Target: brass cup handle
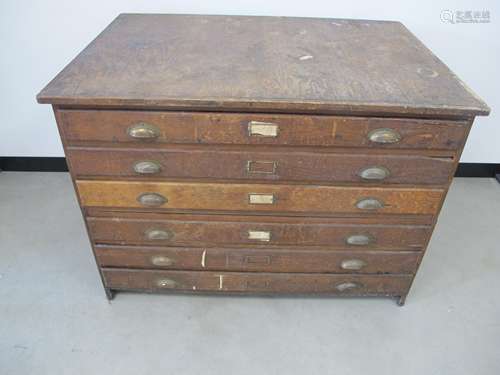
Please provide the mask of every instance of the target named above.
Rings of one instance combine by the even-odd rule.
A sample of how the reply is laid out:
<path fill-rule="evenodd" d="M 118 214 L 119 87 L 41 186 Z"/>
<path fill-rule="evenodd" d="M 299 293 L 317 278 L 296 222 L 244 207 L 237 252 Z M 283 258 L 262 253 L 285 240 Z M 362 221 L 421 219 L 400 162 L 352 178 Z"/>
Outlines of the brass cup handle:
<path fill-rule="evenodd" d="M 162 288 L 176 288 L 178 285 L 178 283 L 174 280 L 166 278 L 163 278 L 156 280 L 156 283 L 157 287 Z"/>
<path fill-rule="evenodd" d="M 338 284 L 334 287 L 340 292 L 349 291 L 361 288 L 362 286 L 361 284 L 353 282 L 345 282 L 343 283 Z"/>
<path fill-rule="evenodd" d="M 160 133 L 159 129 L 155 126 L 144 122 L 140 122 L 131 126 L 127 130 L 127 135 L 132 138 L 139 140 L 153 140 L 159 137 Z"/>
<path fill-rule="evenodd" d="M 364 168 L 357 174 L 364 180 L 383 180 L 389 177 L 390 175 L 390 171 L 386 168 L 382 166 L 372 166 Z"/>
<path fill-rule="evenodd" d="M 137 200 L 141 205 L 149 207 L 156 207 L 161 206 L 169 201 L 168 200 L 168 199 L 162 195 L 158 193 L 151 193 L 147 192 L 149 193 L 144 193 L 140 194 L 137 198 Z"/>
<path fill-rule="evenodd" d="M 168 257 L 164 256 L 152 256 L 151 259 L 151 263 L 156 266 L 171 266 L 175 263 L 174 260 Z"/>
<path fill-rule="evenodd" d="M 381 144 L 391 144 L 399 142 L 401 139 L 401 135 L 396 130 L 389 128 L 379 128 L 373 130 L 369 132 L 367 136 L 370 142 Z"/>
<path fill-rule="evenodd" d="M 160 172 L 162 168 L 160 163 L 156 161 L 138 161 L 134 163 L 133 168 L 134 172 L 140 174 L 155 174 Z"/>
<path fill-rule="evenodd" d="M 162 229 L 147 229 L 145 233 L 145 238 L 148 240 L 152 241 L 165 240 L 169 240 L 173 237 L 173 233 L 171 231 Z"/>
<path fill-rule="evenodd" d="M 342 261 L 340 267 L 345 270 L 360 270 L 368 264 L 364 261 L 360 259 L 347 259 Z"/>
<path fill-rule="evenodd" d="M 372 211 L 380 209 L 384 207 L 384 202 L 383 202 L 376 198 L 367 197 L 360 200 L 356 202 L 356 206 L 358 209 Z"/>
<path fill-rule="evenodd" d="M 345 239 L 346 244 L 350 245 L 359 246 L 365 246 L 373 243 L 375 240 L 373 236 L 366 234 L 352 234 L 354 235 L 350 235 L 347 237 Z"/>

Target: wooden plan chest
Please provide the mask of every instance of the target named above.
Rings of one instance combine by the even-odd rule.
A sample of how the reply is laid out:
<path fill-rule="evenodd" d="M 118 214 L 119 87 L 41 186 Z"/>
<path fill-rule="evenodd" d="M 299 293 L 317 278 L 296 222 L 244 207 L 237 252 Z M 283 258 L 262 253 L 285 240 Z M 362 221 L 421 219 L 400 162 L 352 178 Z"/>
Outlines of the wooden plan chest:
<path fill-rule="evenodd" d="M 475 116 L 489 114 L 489 108 L 399 22 L 380 21 L 270 17 L 122 14 L 38 94 L 39 103 L 52 103 L 69 167 L 108 299 L 117 291 L 282 294 L 322 294 L 336 296 L 391 296 L 403 304 L 423 256 Z"/>

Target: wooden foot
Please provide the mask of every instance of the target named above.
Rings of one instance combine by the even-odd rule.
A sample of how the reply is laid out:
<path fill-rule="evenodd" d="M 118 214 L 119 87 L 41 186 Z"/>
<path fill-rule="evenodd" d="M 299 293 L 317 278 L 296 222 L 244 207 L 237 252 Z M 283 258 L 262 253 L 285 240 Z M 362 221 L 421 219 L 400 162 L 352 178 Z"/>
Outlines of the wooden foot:
<path fill-rule="evenodd" d="M 398 306 L 404 306 L 406 298 L 406 295 L 401 296 L 397 297 L 397 302 Z"/>

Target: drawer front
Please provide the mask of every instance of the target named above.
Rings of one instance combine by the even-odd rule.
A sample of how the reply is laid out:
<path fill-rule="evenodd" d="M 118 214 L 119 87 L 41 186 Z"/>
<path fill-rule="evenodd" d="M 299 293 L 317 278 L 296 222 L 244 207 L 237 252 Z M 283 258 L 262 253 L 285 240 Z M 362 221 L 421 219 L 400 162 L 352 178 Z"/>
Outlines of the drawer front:
<path fill-rule="evenodd" d="M 307 272 L 382 274 L 410 274 L 415 272 L 420 254 L 415 252 L 363 251 L 345 251 L 331 252 L 327 250 L 296 250 L 246 249 L 164 247 L 141 247 L 96 245 L 95 250 L 100 267 L 136 268 L 151 268 L 181 270 L 238 271 L 267 272 Z"/>
<path fill-rule="evenodd" d="M 324 293 L 338 295 L 386 295 L 397 296 L 406 294 L 411 281 L 412 275 L 357 275 L 285 273 L 252 273 L 193 271 L 162 271 L 119 269 L 103 268 L 103 275 L 106 287 L 113 289 L 140 290 L 153 292 L 166 291 L 191 291 L 250 293 Z"/>
<path fill-rule="evenodd" d="M 446 184 L 454 168 L 454 160 L 450 158 L 417 156 L 360 154 L 344 154 L 292 151 L 274 151 L 218 150 L 202 148 L 171 148 L 163 150 L 87 148 L 69 147 L 67 153 L 74 173 L 77 177 L 94 176 L 124 177 L 137 176 L 144 177 L 237 179 L 249 180 L 256 179 L 298 181 L 341 182 L 408 184 Z"/>
<path fill-rule="evenodd" d="M 152 208 L 174 210 L 205 210 L 263 212 L 302 212 L 330 214 L 339 213 L 349 213 L 364 214 L 368 213 L 395 214 L 436 214 L 444 193 L 443 189 L 337 187 L 333 186 L 299 185 L 241 184 L 169 182 L 104 181 L 77 180 L 77 186 L 83 206 L 96 207 Z"/>
<path fill-rule="evenodd" d="M 177 246 L 230 246 L 234 245 L 245 246 L 319 246 L 331 249 L 350 249 L 357 250 L 368 249 L 421 250 L 426 243 L 431 231 L 429 226 L 407 225 L 347 225 L 336 222 L 319 224 L 309 222 L 307 218 L 293 222 L 287 222 L 287 218 L 282 218 L 278 221 L 270 222 L 264 217 L 248 217 L 243 221 L 219 221 L 215 215 L 212 219 L 200 220 L 181 219 L 173 220 L 149 220 L 118 217 L 106 218 L 88 217 L 87 221 L 92 239 L 97 243 L 138 244 Z"/>
<path fill-rule="evenodd" d="M 251 114 L 129 111 L 61 110 L 62 130 L 67 143 L 86 141 L 150 143 L 162 144 L 169 143 L 200 144 L 239 144 L 313 146 L 328 146 L 388 148 L 457 149 L 462 146 L 469 126 L 465 121 L 442 121 L 418 119 L 398 119 L 325 116 Z M 383 132 L 379 129 L 389 129 L 392 133 Z"/>

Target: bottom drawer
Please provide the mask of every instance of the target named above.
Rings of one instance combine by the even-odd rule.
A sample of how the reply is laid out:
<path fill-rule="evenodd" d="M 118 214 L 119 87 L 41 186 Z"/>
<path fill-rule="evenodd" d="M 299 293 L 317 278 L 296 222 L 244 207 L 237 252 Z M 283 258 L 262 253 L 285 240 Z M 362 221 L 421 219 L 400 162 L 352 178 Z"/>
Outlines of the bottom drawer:
<path fill-rule="evenodd" d="M 229 293 L 285 293 L 349 295 L 355 296 L 368 295 L 375 295 L 400 296 L 406 294 L 412 280 L 412 275 L 361 275 L 282 273 L 252 273 L 193 271 L 162 271 L 119 269 L 102 268 L 105 285 L 108 289 L 128 290 L 139 290 L 151 292 L 162 291 L 185 291 Z"/>
<path fill-rule="evenodd" d="M 95 250 L 100 267 L 165 269 L 180 270 L 240 271 L 263 272 L 296 272 L 307 273 L 311 272 L 336 273 L 362 273 L 375 274 L 379 273 L 402 274 L 415 273 L 420 252 L 396 251 L 379 251 L 353 250 L 347 251 L 282 249 L 214 248 L 151 247 L 143 246 L 118 246 L 96 245 Z"/>

